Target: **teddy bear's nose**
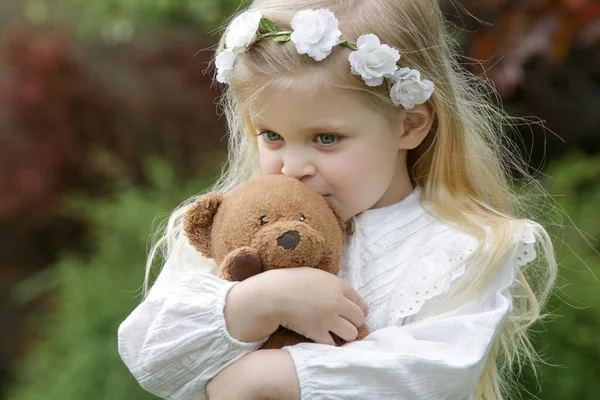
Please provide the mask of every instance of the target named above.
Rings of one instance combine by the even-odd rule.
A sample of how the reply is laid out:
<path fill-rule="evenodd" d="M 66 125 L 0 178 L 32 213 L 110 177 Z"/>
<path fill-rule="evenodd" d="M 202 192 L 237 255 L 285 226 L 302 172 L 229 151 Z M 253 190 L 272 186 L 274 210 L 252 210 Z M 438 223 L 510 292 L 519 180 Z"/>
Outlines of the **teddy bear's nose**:
<path fill-rule="evenodd" d="M 298 245 L 300 241 L 300 236 L 298 232 L 294 230 L 289 230 L 291 231 L 286 232 L 277 238 L 278 245 L 282 247 L 286 250 L 291 250 L 295 249 Z"/>

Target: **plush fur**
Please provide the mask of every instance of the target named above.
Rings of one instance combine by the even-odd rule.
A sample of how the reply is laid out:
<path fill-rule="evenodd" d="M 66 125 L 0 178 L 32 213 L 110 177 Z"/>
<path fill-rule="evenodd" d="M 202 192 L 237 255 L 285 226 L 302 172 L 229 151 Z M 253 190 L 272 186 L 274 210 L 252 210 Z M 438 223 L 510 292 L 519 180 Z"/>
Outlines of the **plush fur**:
<path fill-rule="evenodd" d="M 185 217 L 185 232 L 191 244 L 204 255 L 214 259 L 219 267 L 218 277 L 232 281 L 241 281 L 264 271 L 280 268 L 307 267 L 318 268 L 337 275 L 341 261 L 341 253 L 348 228 L 334 208 L 320 195 L 303 183 L 295 179 L 279 175 L 263 177 L 244 183 L 226 196 L 213 192 L 202 197 L 191 206 Z M 279 327 L 262 348 L 279 348 L 311 340 L 292 331 Z M 359 339 L 364 338 L 369 332 L 365 324 L 359 330 Z M 332 334 L 337 344 L 342 344 L 344 340 Z"/>

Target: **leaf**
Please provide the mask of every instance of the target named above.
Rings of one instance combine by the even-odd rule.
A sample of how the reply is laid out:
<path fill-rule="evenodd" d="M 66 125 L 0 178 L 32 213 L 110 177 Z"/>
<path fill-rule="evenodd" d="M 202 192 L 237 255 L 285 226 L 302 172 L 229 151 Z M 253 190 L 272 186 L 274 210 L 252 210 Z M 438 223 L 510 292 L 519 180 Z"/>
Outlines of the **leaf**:
<path fill-rule="evenodd" d="M 357 45 L 346 40 L 343 40 L 338 43 L 338 45 L 339 45 L 350 48 L 351 49 L 356 51 L 357 49 L 358 51 Z"/>
<path fill-rule="evenodd" d="M 290 34 L 286 34 L 286 35 L 274 37 L 273 40 L 277 42 L 287 42 L 291 40 L 291 36 Z"/>
<path fill-rule="evenodd" d="M 269 33 L 273 33 L 274 34 L 278 32 L 276 25 L 270 20 L 266 18 L 262 18 L 261 20 L 261 24 Z"/>

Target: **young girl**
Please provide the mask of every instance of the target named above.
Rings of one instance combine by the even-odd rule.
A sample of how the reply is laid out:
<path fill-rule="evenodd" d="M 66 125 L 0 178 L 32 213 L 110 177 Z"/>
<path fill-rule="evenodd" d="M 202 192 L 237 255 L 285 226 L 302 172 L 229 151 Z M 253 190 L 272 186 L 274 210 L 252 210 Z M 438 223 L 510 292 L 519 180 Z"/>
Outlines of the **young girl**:
<path fill-rule="evenodd" d="M 283 174 L 299 179 L 333 202 L 346 220 L 355 222 L 355 232 L 348 237 L 339 278 L 317 270 L 300 268 L 269 271 L 237 284 L 215 278 L 215 264 L 192 249 L 182 232 L 182 216 L 193 199 L 172 214 L 164 237 L 150 254 L 145 283 L 158 248 L 166 247 L 167 260 L 148 296 L 119 328 L 119 351 L 129 370 L 146 390 L 168 399 L 500 399 L 507 394 L 506 376 L 536 356 L 527 337 L 527 328 L 536 321 L 553 284 L 557 268 L 549 238 L 512 193 L 508 174 L 517 171 L 533 184 L 504 138 L 505 115 L 487 101 L 476 82 L 457 65 L 443 28 L 443 18 L 436 0 L 257 0 L 229 24 L 216 56 L 217 80 L 228 85 L 224 102 L 229 124 L 230 148 L 228 169 L 214 189 L 227 192 L 242 182 L 263 174 Z M 257 350 L 280 324 L 315 341 L 278 350 Z M 356 341 L 357 327 L 366 321 L 372 333 L 363 341 Z M 349 342 L 335 347 L 331 332 Z M 536 277 L 532 288 L 524 273 Z"/>

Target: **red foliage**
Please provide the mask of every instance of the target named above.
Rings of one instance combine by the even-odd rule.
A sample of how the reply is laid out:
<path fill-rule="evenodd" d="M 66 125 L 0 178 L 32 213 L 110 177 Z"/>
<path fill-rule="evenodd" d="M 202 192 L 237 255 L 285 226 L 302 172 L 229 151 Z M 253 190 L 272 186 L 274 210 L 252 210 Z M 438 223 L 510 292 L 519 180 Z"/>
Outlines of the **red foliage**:
<path fill-rule="evenodd" d="M 505 0 L 486 0 L 469 3 L 467 8 L 475 15 L 493 24 L 491 28 L 483 30 L 476 20 L 470 20 L 467 29 L 475 33 L 469 35 L 469 56 L 485 62 L 477 68 L 477 72 L 486 71 L 489 78 L 493 80 L 499 93 L 506 98 L 513 96 L 526 75 L 525 65 L 534 58 L 542 58 L 556 66 L 563 65 L 569 57 L 574 47 L 591 47 L 600 45 L 600 2 L 592 0 L 531 0 L 527 1 Z"/>
<path fill-rule="evenodd" d="M 13 234 L 19 234 L 49 223 L 55 217 L 60 197 L 85 170 L 86 146 L 111 131 L 110 126 L 115 117 L 115 100 L 87 72 L 85 67 L 71 52 L 64 38 L 57 35 L 42 35 L 35 31 L 20 29 L 4 32 L 2 46 L 7 72 L 0 84 L 0 137 L 3 141 L 0 150 L 0 222 L 12 221 Z"/>
<path fill-rule="evenodd" d="M 24 28 L 7 30 L 2 37 L 2 56 L 6 71 L 0 82 L 0 223 L 16 218 L 20 221 L 14 227 L 23 232 L 42 226 L 55 217 L 62 195 L 74 186 L 96 193 L 106 189 L 110 178 L 104 150 L 123 163 L 124 171 L 136 182 L 144 182 L 142 162 L 149 154 L 159 154 L 171 160 L 180 175 L 193 174 L 202 166 L 202 154 L 209 150 L 222 149 L 223 126 L 217 120 L 213 103 L 217 93 L 210 90 L 210 77 L 202 72 L 206 68 L 207 54 L 194 57 L 197 48 L 206 47 L 206 40 L 161 44 L 160 48 L 126 49 L 117 54 L 104 54 L 103 59 L 113 59 L 112 63 L 103 71 L 93 65 L 94 54 L 86 54 L 73 47 L 63 35 Z M 105 53 L 109 50 L 98 48 L 96 52 Z"/>
<path fill-rule="evenodd" d="M 0 387 L 6 361 L 15 357 L 19 346 L 15 346 L 16 328 L 24 310 L 10 305 L 9 288 L 30 273 L 49 265 L 59 250 L 76 247 L 85 233 L 84 223 L 62 217 L 61 208 L 66 194 L 75 190 L 93 195 L 107 195 L 115 184 L 114 163 L 136 184 L 146 183 L 142 162 L 152 154 L 168 159 L 182 177 L 197 174 L 201 168 L 215 161 L 214 153 L 223 151 L 224 122 L 217 119 L 214 102 L 218 93 L 210 89 L 210 76 L 204 73 L 210 53 L 196 51 L 210 46 L 207 38 L 164 40 L 153 46 L 134 45 L 124 48 L 111 48 L 96 44 L 84 49 L 75 45 L 68 35 L 25 27 L 17 27 L 0 32 L 0 244 Z"/>
<path fill-rule="evenodd" d="M 523 149 L 530 157 L 531 164 L 541 169 L 547 159 L 558 156 L 574 146 L 591 153 L 600 151 L 600 139 L 597 128 L 600 123 L 600 116 L 597 112 L 600 74 L 600 2 L 591 0 L 462 0 L 466 10 L 447 9 L 446 15 L 461 31 L 464 55 L 481 63 L 469 63 L 468 67 L 476 74 L 487 76 L 494 84 L 509 112 L 514 115 L 539 117 L 550 131 L 537 126 L 521 126 L 521 137 L 514 139 L 523 145 Z"/>

